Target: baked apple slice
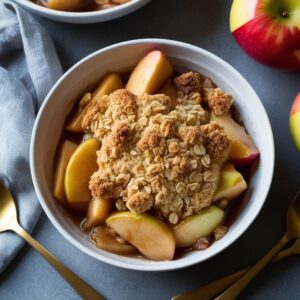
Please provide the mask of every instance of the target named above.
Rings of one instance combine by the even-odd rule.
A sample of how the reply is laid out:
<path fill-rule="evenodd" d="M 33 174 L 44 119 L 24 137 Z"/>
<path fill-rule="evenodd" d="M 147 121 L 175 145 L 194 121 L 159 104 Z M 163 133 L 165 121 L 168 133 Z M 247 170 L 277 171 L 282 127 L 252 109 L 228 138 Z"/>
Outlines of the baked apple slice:
<path fill-rule="evenodd" d="M 91 176 L 98 168 L 96 161 L 97 157 L 96 151 L 100 148 L 100 141 L 96 139 L 90 139 L 80 144 L 71 157 L 68 164 L 65 175 L 65 179 L 64 184 L 65 188 L 66 198 L 69 203 L 82 203 L 89 202 L 91 198 L 91 194 L 89 188 L 89 181 Z"/>
<path fill-rule="evenodd" d="M 247 189 L 247 184 L 244 179 L 242 175 L 242 174 L 235 170 L 234 165 L 230 163 L 225 163 L 222 167 L 220 174 L 220 179 L 219 186 L 214 197 L 213 201 L 217 201 L 221 199 L 226 199 L 230 200 L 233 199 L 239 195 L 244 191 Z"/>
<path fill-rule="evenodd" d="M 164 54 L 160 51 L 156 50 L 149 53 L 140 61 L 133 71 L 130 77 L 126 86 L 127 90 L 136 95 L 139 95 L 144 93 L 151 94 L 158 92 L 160 87 L 169 79 L 173 71 L 173 68 L 169 62 Z"/>
<path fill-rule="evenodd" d="M 47 8 L 63 11 L 74 11 L 78 10 L 86 4 L 86 0 L 47 0 L 46 3 Z M 44 0 L 43 2 L 45 2 Z"/>
<path fill-rule="evenodd" d="M 84 108 L 84 109 L 79 108 L 77 112 L 68 123 L 66 127 L 67 130 L 73 132 L 84 132 L 84 130 L 81 125 L 82 123 L 83 118 L 85 115 L 89 107 L 94 103 L 101 97 L 104 95 L 108 95 L 115 91 L 116 90 L 121 89 L 123 86 L 122 80 L 119 74 L 115 73 L 110 73 L 105 76 L 102 80 L 99 85 L 92 94 L 92 97 L 90 101 Z"/>
<path fill-rule="evenodd" d="M 117 241 L 107 229 L 103 226 L 99 226 L 92 231 L 91 237 L 95 242 L 97 247 L 98 247 L 106 251 L 118 254 L 127 254 L 135 252 L 137 252 L 137 249 L 131 245 L 127 243 L 122 244 Z"/>
<path fill-rule="evenodd" d="M 250 136 L 246 133 L 246 129 L 233 120 L 231 116 L 227 112 L 217 117 L 213 112 L 211 115 L 211 120 L 216 122 L 223 126 L 225 131 L 232 143 L 230 154 L 230 159 L 234 164 L 239 165 L 248 165 L 254 162 L 258 158 L 260 153 L 254 142 Z"/>
<path fill-rule="evenodd" d="M 95 198 L 90 201 L 88 207 L 87 214 L 87 218 L 83 225 L 84 230 L 85 229 L 90 229 L 97 226 L 103 224 L 101 223 L 105 223 L 106 218 L 108 217 L 111 211 L 114 201 L 110 199 Z"/>
<path fill-rule="evenodd" d="M 173 233 L 175 237 L 176 246 L 181 247 L 190 246 L 194 244 L 199 238 L 209 236 L 218 225 L 222 222 L 224 215 L 224 211 L 216 206 L 210 206 L 210 207 L 203 209 L 197 213 L 190 216 L 185 219 L 180 223 L 172 228 Z"/>
<path fill-rule="evenodd" d="M 63 204 L 65 204 L 66 199 L 64 185 L 65 174 L 68 163 L 70 159 L 70 158 L 76 149 L 78 145 L 70 141 L 66 140 L 63 144 L 60 151 L 58 158 L 54 176 L 54 181 L 53 194 L 56 199 Z"/>
<path fill-rule="evenodd" d="M 145 213 L 138 215 L 131 212 L 117 212 L 110 216 L 106 221 L 109 226 L 123 238 L 138 249 L 143 255 L 153 260 L 159 261 L 166 260 L 172 260 L 175 252 L 175 241 L 172 232 L 166 224 L 149 214 Z"/>

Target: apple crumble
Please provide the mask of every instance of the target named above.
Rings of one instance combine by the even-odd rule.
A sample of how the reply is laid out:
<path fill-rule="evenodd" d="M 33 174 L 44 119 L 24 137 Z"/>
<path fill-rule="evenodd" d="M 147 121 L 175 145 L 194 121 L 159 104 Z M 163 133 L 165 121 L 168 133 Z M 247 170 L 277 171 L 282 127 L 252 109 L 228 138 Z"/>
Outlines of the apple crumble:
<path fill-rule="evenodd" d="M 96 246 L 106 251 L 124 255 L 134 253 L 153 260 L 171 260 L 178 257 L 179 249 L 204 251 L 212 244 L 224 236 L 236 215 L 236 203 L 240 203 L 239 197 L 247 189 L 246 174 L 254 161 L 259 157 L 259 151 L 254 142 L 240 122 L 236 121 L 236 114 L 233 108 L 233 97 L 219 87 L 210 79 L 195 71 L 175 75 L 172 65 L 161 51 L 155 50 L 145 56 L 128 76 L 115 73 L 110 73 L 103 77 L 95 90 L 85 93 L 65 125 L 62 144 L 59 148 L 54 175 L 53 195 L 59 202 L 70 210 L 83 212 L 81 228 L 89 234 Z"/>
<path fill-rule="evenodd" d="M 170 109 L 172 105 L 170 97 L 162 94 L 152 95 L 144 94 L 136 96 L 125 89 L 118 90 L 109 95 L 105 95 L 89 108 L 82 122 L 82 126 L 103 142 L 101 148 L 97 153 L 97 161 L 99 168 L 91 177 L 89 187 L 94 198 L 112 198 L 117 200 L 116 207 L 121 210 L 129 210 L 138 214 L 151 210 L 159 218 L 168 219 L 170 223 L 176 224 L 182 219 L 210 205 L 214 194 L 218 186 L 220 169 L 220 161 L 226 161 L 230 147 L 230 143 L 223 129 L 219 124 L 209 121 L 209 112 L 201 106 L 201 83 L 200 73 L 190 72 L 179 76 L 174 79 L 175 87 L 182 96 L 176 100 L 175 109 Z M 216 102 L 214 107 L 219 111 L 228 111 L 233 99 L 219 89 L 213 89 L 212 96 L 216 93 L 224 100 Z"/>

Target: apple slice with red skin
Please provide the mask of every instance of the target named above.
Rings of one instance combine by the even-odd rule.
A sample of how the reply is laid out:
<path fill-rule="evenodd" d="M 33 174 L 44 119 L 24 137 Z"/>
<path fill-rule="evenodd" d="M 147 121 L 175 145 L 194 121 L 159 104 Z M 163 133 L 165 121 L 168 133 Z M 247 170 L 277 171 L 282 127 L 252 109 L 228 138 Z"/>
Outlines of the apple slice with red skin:
<path fill-rule="evenodd" d="M 230 163 L 227 163 L 222 166 L 220 174 L 220 179 L 219 186 L 217 190 L 213 199 L 214 202 L 219 200 L 224 199 L 230 200 L 235 198 L 247 189 L 247 184 L 244 179 L 242 175 L 237 171 L 235 170 L 234 165 Z"/>
<path fill-rule="evenodd" d="M 290 114 L 290 131 L 295 145 L 298 150 L 300 151 L 300 93 L 299 93 L 296 98 L 293 104 Z"/>
<path fill-rule="evenodd" d="M 218 116 L 213 113 L 211 115 L 211 120 L 216 122 L 223 126 L 226 133 L 231 142 L 231 148 L 229 156 L 230 160 L 236 165 L 242 166 L 244 165 L 248 165 L 254 162 L 259 156 L 259 151 L 251 137 L 247 134 L 245 128 L 237 123 L 232 118 L 228 113 Z"/>
<path fill-rule="evenodd" d="M 258 61 L 262 63 L 276 68 L 293 69 L 297 70 L 300 69 L 300 1 L 296 0 L 290 0 L 286 1 L 278 0 L 234 0 L 232 5 L 230 17 L 230 25 L 231 31 L 237 42 L 245 52 Z"/>

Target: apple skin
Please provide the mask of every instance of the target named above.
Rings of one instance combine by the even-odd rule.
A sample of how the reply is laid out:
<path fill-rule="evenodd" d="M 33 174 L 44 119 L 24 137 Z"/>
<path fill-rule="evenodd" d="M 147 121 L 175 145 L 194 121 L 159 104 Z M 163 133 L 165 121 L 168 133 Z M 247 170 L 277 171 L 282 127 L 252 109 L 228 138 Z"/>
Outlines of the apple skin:
<path fill-rule="evenodd" d="M 293 104 L 290 114 L 290 131 L 295 145 L 298 151 L 300 151 L 300 93 L 299 93 L 296 98 Z"/>
<path fill-rule="evenodd" d="M 260 154 L 261 153 L 258 152 L 251 154 L 247 157 L 239 158 L 231 158 L 231 162 L 238 166 L 246 166 L 251 164 L 259 158 Z"/>
<path fill-rule="evenodd" d="M 282 7 L 282 2 L 275 0 L 234 0 L 232 6 L 230 16 L 230 28 L 234 37 L 243 50 L 249 55 L 259 62 L 272 67 L 285 69 L 296 70 L 300 70 L 300 2 L 296 0 L 292 0 L 286 1 L 286 7 Z M 288 12 L 288 17 L 283 17 L 282 13 Z"/>
<path fill-rule="evenodd" d="M 247 133 L 244 127 L 243 127 L 233 120 L 233 118 L 227 113 L 217 116 L 213 113 L 211 115 L 211 120 L 216 122 L 223 126 L 224 130 L 228 137 L 231 142 L 231 149 L 229 154 L 229 158 L 231 162 L 238 166 L 242 166 L 249 165 L 259 158 L 260 154 L 259 150 L 252 139 Z"/>

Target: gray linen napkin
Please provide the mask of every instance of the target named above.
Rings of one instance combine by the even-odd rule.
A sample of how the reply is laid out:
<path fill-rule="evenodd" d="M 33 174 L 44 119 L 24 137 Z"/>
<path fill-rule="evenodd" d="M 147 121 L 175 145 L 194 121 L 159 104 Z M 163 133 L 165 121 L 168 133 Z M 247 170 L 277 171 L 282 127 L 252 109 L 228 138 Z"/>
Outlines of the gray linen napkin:
<path fill-rule="evenodd" d="M 32 231 L 39 218 L 41 210 L 33 188 L 29 166 L 29 148 L 31 133 L 36 113 L 49 90 L 62 73 L 61 67 L 53 45 L 47 33 L 28 13 L 8 0 L 0 0 L 0 180 L 10 188 L 17 202 L 20 222 L 27 231 Z M 4 270 L 23 245 L 24 243 L 16 234 L 8 232 L 0 234 L 0 272 Z"/>

